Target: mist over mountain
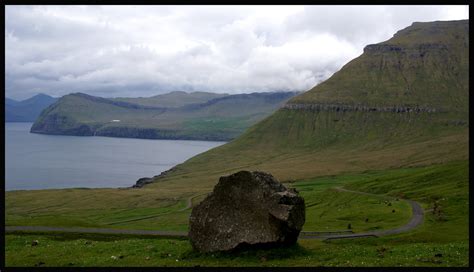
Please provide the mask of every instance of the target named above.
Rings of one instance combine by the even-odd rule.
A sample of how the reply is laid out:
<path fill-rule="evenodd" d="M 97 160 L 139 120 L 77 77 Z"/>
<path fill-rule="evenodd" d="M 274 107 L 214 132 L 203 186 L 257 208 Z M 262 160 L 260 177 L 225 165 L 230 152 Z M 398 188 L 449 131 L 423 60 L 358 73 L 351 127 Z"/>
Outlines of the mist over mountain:
<path fill-rule="evenodd" d="M 30 98 L 21 101 L 17 101 L 9 98 L 5 98 L 5 122 L 34 122 L 43 110 L 50 105 L 54 103 L 58 99 L 45 94 L 39 94 Z"/>

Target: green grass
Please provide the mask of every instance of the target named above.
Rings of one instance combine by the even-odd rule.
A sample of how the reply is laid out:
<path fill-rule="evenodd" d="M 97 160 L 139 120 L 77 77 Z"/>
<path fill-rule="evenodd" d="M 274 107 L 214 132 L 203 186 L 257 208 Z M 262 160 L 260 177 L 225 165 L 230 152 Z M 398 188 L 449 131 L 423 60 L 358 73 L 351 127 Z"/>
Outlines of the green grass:
<path fill-rule="evenodd" d="M 130 189 L 126 190 L 108 189 L 101 189 L 91 194 L 89 189 L 69 189 L 63 190 L 18 191 L 7 193 L 6 202 L 6 225 L 25 225 L 58 226 L 100 227 L 115 228 L 128 228 L 178 230 L 186 230 L 189 210 L 177 212 L 186 207 L 189 194 L 183 193 L 180 198 L 172 196 L 163 197 L 167 194 L 154 194 L 153 190 Z M 175 223 L 169 224 L 165 218 L 174 218 Z"/>
<path fill-rule="evenodd" d="M 307 221 L 304 226 L 303 230 L 308 231 L 323 231 L 346 230 L 349 224 L 354 232 L 361 232 L 386 229 L 395 228 L 409 221 L 411 214 L 411 208 L 409 204 L 403 201 L 388 201 L 383 198 L 361 195 L 348 192 L 338 192 L 334 190 L 327 190 L 318 193 L 310 191 L 302 191 L 302 195 L 306 200 L 306 217 Z"/>
<path fill-rule="evenodd" d="M 459 161 L 445 164 L 380 171 L 367 171 L 359 173 L 307 179 L 288 184 L 298 189 L 304 197 L 307 207 L 305 230 L 337 230 L 346 229 L 348 223 L 352 224 L 356 232 L 374 229 L 386 229 L 400 226 L 407 223 L 411 210 L 404 202 L 392 200 L 390 207 L 380 203 L 383 198 L 359 195 L 335 191 L 334 187 L 338 186 L 390 196 L 406 196 L 419 201 L 426 209 L 430 209 L 435 201 L 439 201 L 442 211 L 441 216 L 428 211 L 423 224 L 410 232 L 377 238 L 363 238 L 347 240 L 335 240 L 327 242 L 318 240 L 301 240 L 294 247 L 265 250 L 259 249 L 228 253 L 200 254 L 193 251 L 188 241 L 180 239 L 164 239 L 126 235 L 22 233 L 18 232 L 6 235 L 6 266 L 33 266 L 41 261 L 46 266 L 91 266 L 290 266 L 468 266 L 468 161 Z M 163 226 L 178 226 L 183 219 L 179 213 L 172 213 L 161 218 Z M 130 228 L 140 228 L 151 222 L 139 226 L 137 222 L 125 225 Z M 31 240 L 39 240 L 39 245 L 35 247 L 31 246 Z M 397 209 L 396 214 L 390 213 L 391 209 Z M 137 217 L 131 211 L 129 218 Z M 124 258 L 112 259 L 111 255 Z M 8 224 L 11 213 L 7 213 Z M 365 218 L 369 218 L 369 222 L 365 222 Z M 199 195 L 195 200 L 202 199 Z M 51 214 L 57 213 L 51 209 Z"/>
<path fill-rule="evenodd" d="M 375 238 L 360 240 L 329 242 L 325 242 L 313 240 L 302 240 L 296 245 L 289 248 L 279 248 L 267 250 L 249 250 L 233 253 L 199 254 L 193 251 L 188 241 L 177 239 L 138 238 L 115 236 L 71 234 L 51 235 L 30 235 L 6 234 L 6 266 L 55 266 L 74 267 L 97 266 L 268 266 L 341 266 L 346 267 L 359 266 L 468 266 L 468 246 L 467 242 L 393 244 L 389 241 Z M 32 240 L 39 240 L 39 246 L 31 247 Z M 441 252 L 442 257 L 434 257 Z"/>

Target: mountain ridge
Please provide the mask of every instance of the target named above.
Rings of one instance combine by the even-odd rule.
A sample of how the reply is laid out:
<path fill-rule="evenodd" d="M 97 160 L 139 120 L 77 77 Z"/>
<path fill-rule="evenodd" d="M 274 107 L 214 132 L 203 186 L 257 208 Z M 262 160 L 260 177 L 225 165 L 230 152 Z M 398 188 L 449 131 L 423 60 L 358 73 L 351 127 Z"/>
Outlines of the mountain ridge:
<path fill-rule="evenodd" d="M 43 111 L 31 128 L 32 133 L 85 136 L 99 136 L 122 137 L 154 139 L 212 140 L 231 140 L 241 133 L 247 127 L 263 118 L 278 108 L 288 99 L 297 94 L 291 91 L 284 93 L 259 93 L 232 95 L 214 95 L 209 93 L 198 93 L 196 99 L 196 93 L 191 93 L 192 98 L 172 104 L 171 107 L 156 106 L 164 103 L 154 101 L 148 103 L 142 99 L 138 100 L 139 103 L 132 103 L 133 99 L 128 99 L 127 101 L 93 96 L 82 93 L 75 93 L 64 96 L 55 103 Z M 203 94 L 205 99 L 210 98 L 204 102 L 198 102 L 203 100 Z M 178 99 L 183 96 L 180 92 Z M 176 107 L 179 103 L 182 106 Z M 167 98 L 169 102 L 170 95 Z"/>
<path fill-rule="evenodd" d="M 34 122 L 39 115 L 40 115 L 41 111 L 56 101 L 58 99 L 51 96 L 41 93 L 29 98 L 19 101 L 9 98 L 5 98 L 5 122 Z"/>

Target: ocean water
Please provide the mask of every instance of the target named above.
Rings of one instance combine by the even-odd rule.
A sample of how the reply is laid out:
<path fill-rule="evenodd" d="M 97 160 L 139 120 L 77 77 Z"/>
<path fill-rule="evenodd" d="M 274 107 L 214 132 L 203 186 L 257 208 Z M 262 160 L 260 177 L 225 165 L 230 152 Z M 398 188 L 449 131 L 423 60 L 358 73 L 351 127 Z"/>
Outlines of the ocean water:
<path fill-rule="evenodd" d="M 5 123 L 5 184 L 6 190 L 44 189 L 61 188 L 106 188 L 131 187 L 140 177 L 152 177 L 198 154 L 225 143 L 221 142 L 177 140 L 155 140 L 103 137 L 91 137 L 46 135 L 29 133 L 32 123 Z"/>

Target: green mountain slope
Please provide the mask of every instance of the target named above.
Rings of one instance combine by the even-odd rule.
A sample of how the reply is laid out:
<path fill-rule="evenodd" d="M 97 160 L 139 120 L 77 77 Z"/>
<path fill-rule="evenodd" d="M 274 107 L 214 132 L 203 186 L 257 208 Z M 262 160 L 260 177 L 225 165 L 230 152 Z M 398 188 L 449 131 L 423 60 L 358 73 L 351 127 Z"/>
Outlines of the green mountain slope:
<path fill-rule="evenodd" d="M 164 102 L 157 103 L 156 97 L 149 102 L 131 103 L 132 99 L 126 101 L 96 97 L 80 93 L 67 95 L 43 111 L 32 127 L 30 132 L 37 133 L 86 136 L 103 136 L 157 139 L 225 140 L 234 139 L 247 128 L 272 113 L 296 93 L 287 92 L 285 93 L 260 93 L 233 95 L 211 95 L 207 93 L 190 93 L 190 98 L 181 100 L 183 93 L 164 95 Z M 190 103 L 197 101 L 201 101 L 210 97 L 216 97 L 200 103 Z M 167 102 L 171 102 L 170 107 L 163 107 Z M 183 106 L 176 107 L 179 103 Z"/>
<path fill-rule="evenodd" d="M 468 20 L 443 22 L 417 23 L 399 32 L 391 39 L 383 43 L 367 46 L 361 56 L 351 61 L 330 78 L 307 92 L 293 98 L 284 107 L 251 128 L 234 141 L 199 155 L 177 166 L 166 177 L 160 177 L 159 181 L 168 181 L 170 186 L 187 183 L 207 189 L 212 188 L 218 177 L 242 169 L 269 171 L 282 180 L 300 179 L 317 176 L 377 169 L 397 168 L 405 166 L 424 165 L 468 158 L 468 51 L 469 45 Z"/>
<path fill-rule="evenodd" d="M 396 33 L 392 39 L 381 43 L 366 46 L 362 55 L 348 63 L 328 80 L 292 100 L 290 104 L 300 103 L 304 104 L 313 103 L 329 104 L 334 103 L 352 105 L 362 104 L 367 106 L 380 107 L 416 107 L 452 111 L 467 111 L 468 87 L 469 39 L 467 21 L 452 21 L 450 22 L 415 23 L 413 25 Z"/>

